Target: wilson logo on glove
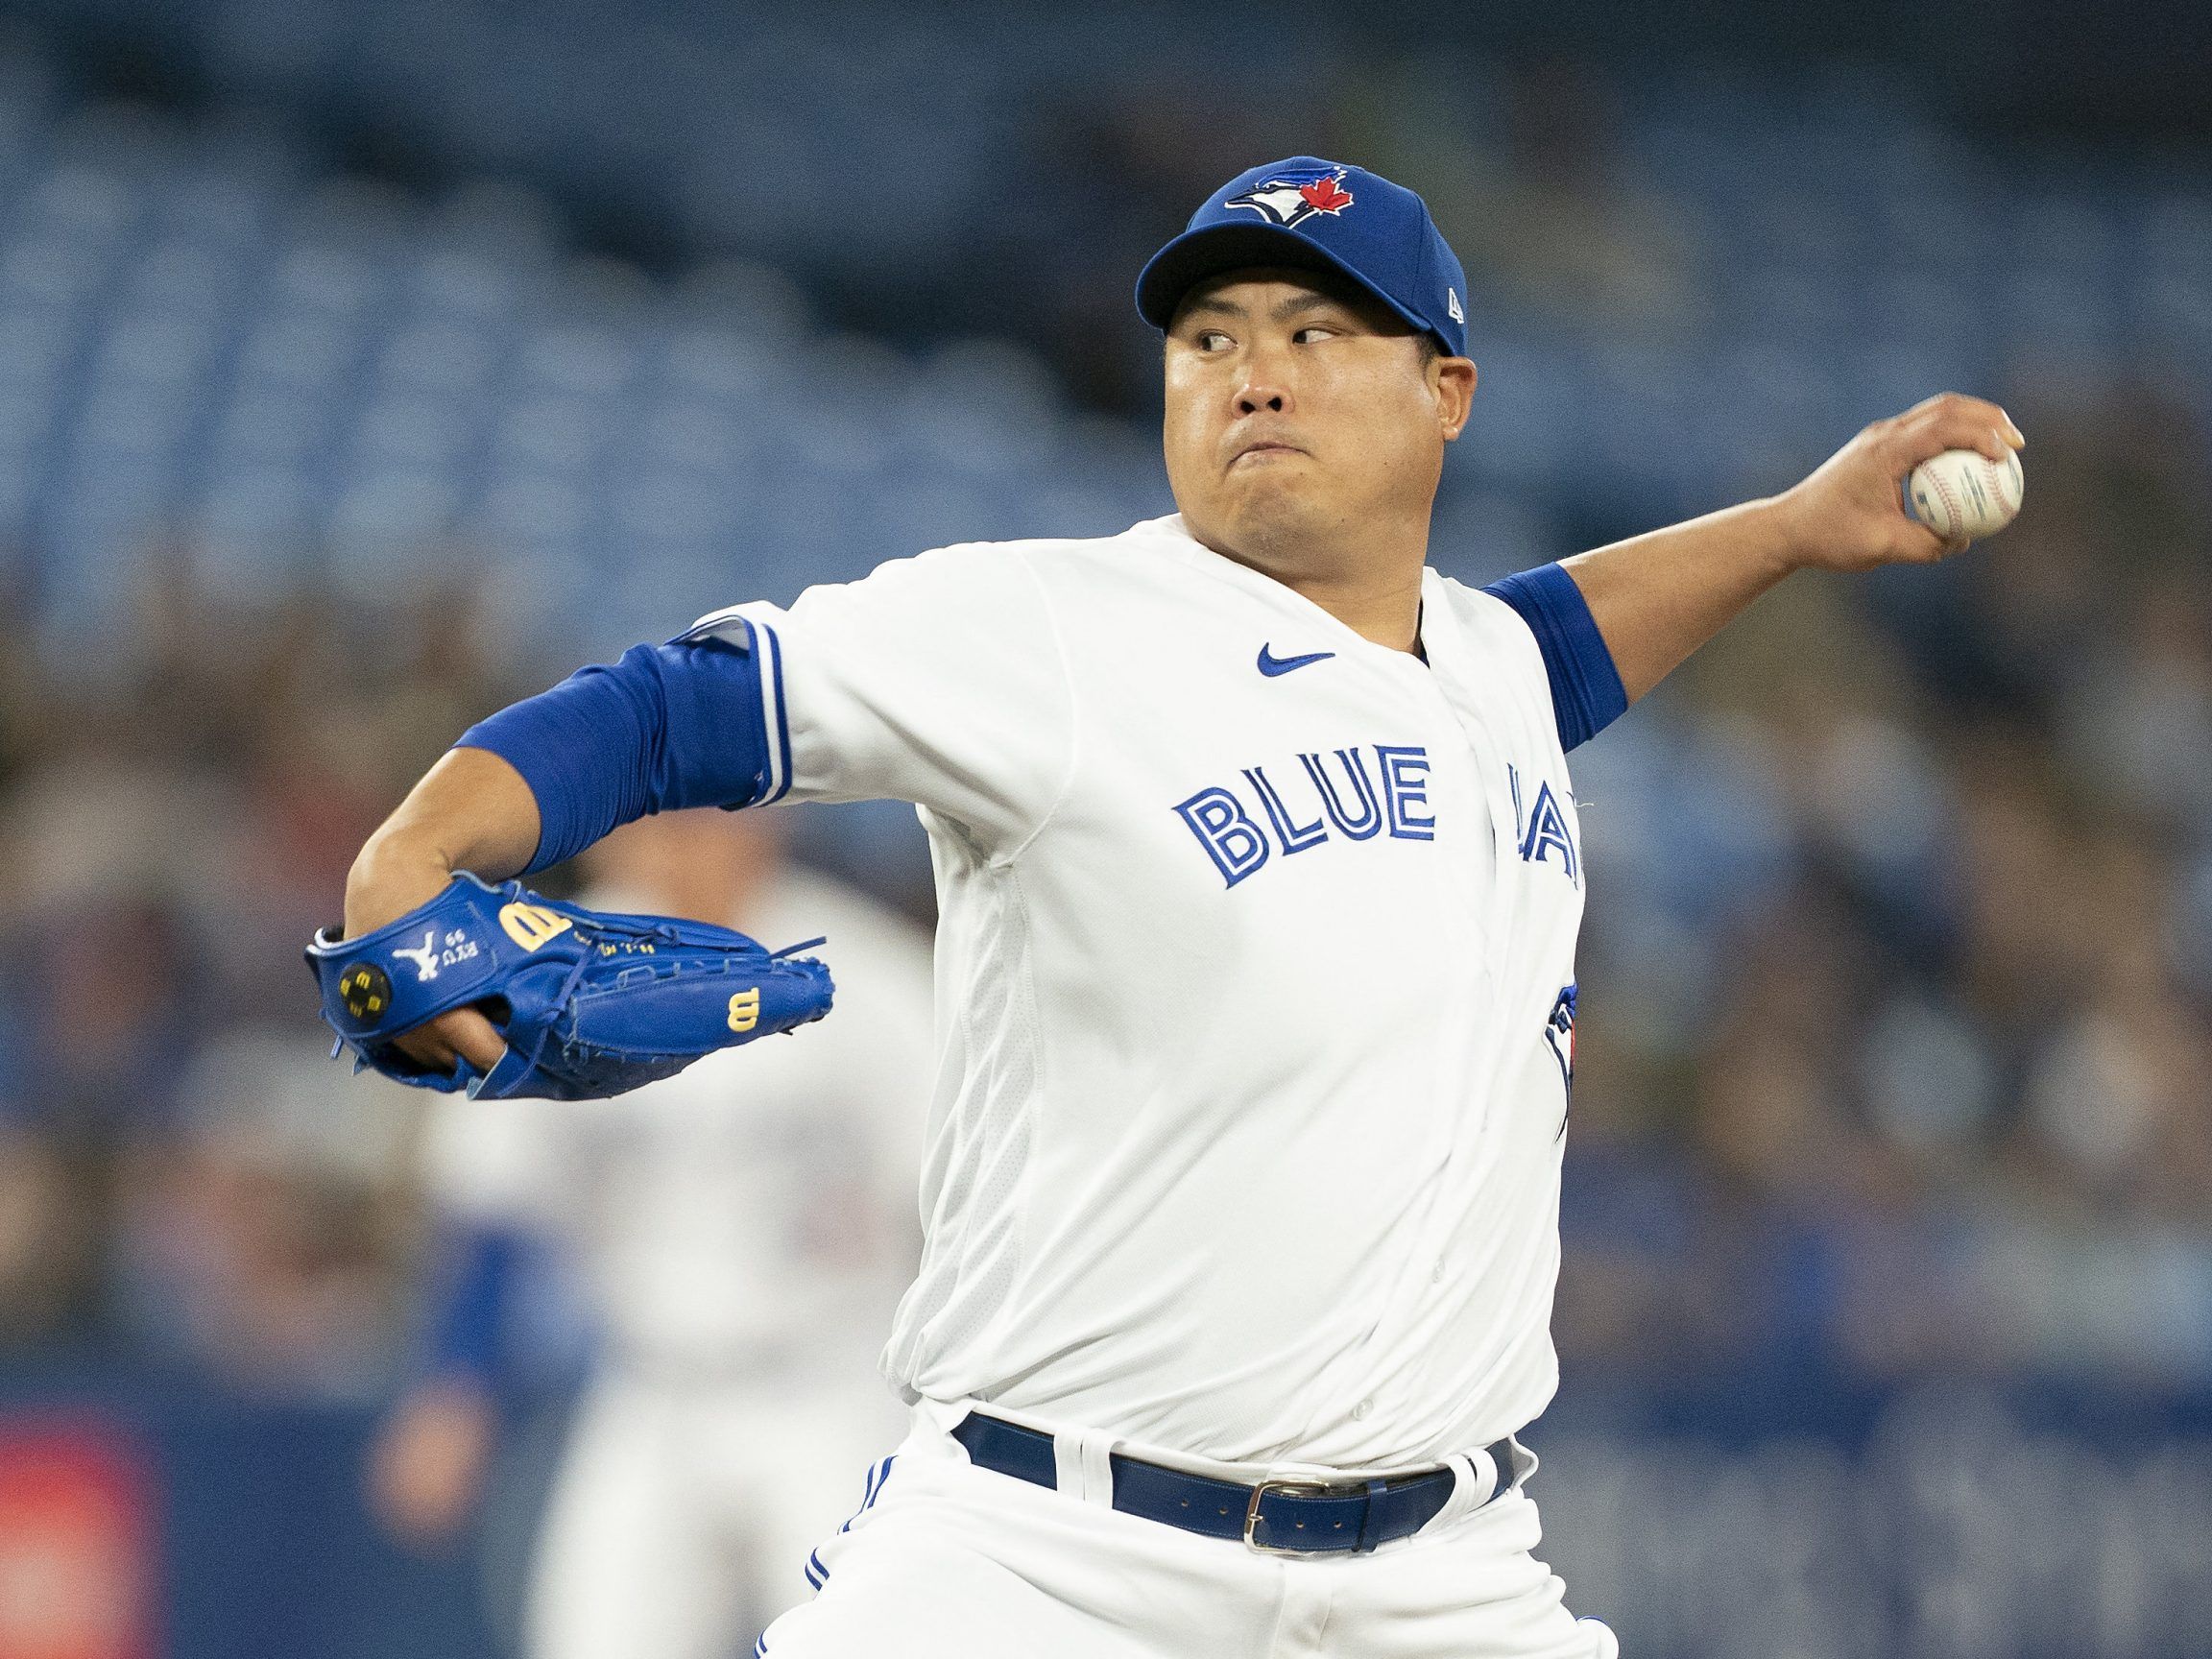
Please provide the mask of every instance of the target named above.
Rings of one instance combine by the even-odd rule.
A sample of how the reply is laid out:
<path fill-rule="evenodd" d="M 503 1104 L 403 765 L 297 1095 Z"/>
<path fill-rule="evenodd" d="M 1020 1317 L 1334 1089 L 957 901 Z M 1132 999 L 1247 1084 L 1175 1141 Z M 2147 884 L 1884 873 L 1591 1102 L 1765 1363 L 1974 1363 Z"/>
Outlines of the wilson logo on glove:
<path fill-rule="evenodd" d="M 656 916 L 607 914 L 549 901 L 511 881 L 495 889 L 462 872 L 429 902 L 359 939 L 334 940 L 320 931 L 304 954 L 321 991 L 322 1014 L 357 1063 L 414 1087 L 503 1097 L 588 1098 L 610 1096 L 676 1072 L 710 1051 L 812 1022 L 830 1011 L 834 988 L 827 966 L 798 953 L 823 942 L 818 939 L 773 952 L 733 929 Z M 395 1038 L 465 1004 L 480 1007 L 505 1039 L 508 1053 L 486 1074 L 463 1059 L 452 1073 L 430 1070 L 397 1046 Z M 390 955 L 417 963 L 416 982 L 394 981 L 374 961 Z"/>
<path fill-rule="evenodd" d="M 541 904 L 511 902 L 500 909 L 498 918 L 501 927 L 527 951 L 534 951 L 572 925 L 567 918 Z"/>

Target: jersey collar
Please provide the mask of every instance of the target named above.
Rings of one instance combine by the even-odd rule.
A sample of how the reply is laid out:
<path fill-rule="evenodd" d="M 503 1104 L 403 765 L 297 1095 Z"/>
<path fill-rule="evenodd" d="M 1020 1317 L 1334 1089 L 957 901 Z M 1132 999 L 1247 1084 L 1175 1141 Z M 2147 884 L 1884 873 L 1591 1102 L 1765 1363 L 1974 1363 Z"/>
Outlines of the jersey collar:
<path fill-rule="evenodd" d="M 1238 589 L 1296 618 L 1302 626 L 1317 626 L 1335 640 L 1334 649 L 1397 660 L 1412 671 L 1425 673 L 1435 659 L 1437 636 L 1446 631 L 1441 621 L 1446 601 L 1440 588 L 1441 575 L 1431 566 L 1423 569 L 1421 615 L 1418 627 L 1421 654 L 1400 651 L 1372 641 L 1324 608 L 1279 580 L 1217 553 L 1190 534 L 1180 513 L 1140 522 L 1128 533 L 1152 538 L 1187 566 Z"/>

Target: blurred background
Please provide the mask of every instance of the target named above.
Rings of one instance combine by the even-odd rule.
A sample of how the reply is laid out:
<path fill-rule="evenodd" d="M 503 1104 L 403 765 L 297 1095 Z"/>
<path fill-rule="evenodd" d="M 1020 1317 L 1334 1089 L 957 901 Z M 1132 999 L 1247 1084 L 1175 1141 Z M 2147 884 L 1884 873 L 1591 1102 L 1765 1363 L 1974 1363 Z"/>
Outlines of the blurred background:
<path fill-rule="evenodd" d="M 426 1108 L 328 1065 L 299 948 L 337 909 L 351 854 L 416 775 L 483 712 L 727 601 L 795 593 L 948 540 L 1108 533 L 1170 508 L 1157 457 L 1157 338 L 1130 311 L 1138 265 L 1223 178 L 1294 151 L 1353 158 L 1422 189 L 1467 266 L 1478 414 L 1450 457 L 1432 562 L 1477 581 L 1791 483 L 1867 421 L 1953 386 L 1998 397 L 2029 436 L 2027 515 L 1999 540 L 1937 569 L 1790 584 L 1575 761 L 1592 875 L 1557 1327 L 1567 1383 L 1535 1431 L 1549 1559 L 1636 1659 L 2178 1659 L 2212 1647 L 2212 11 L 2178 3 L 1647 7 L 1585 0 L 1517 19 L 1389 0 L 1358 9 L 701 4 L 701 0 L 39 0 L 0 5 L 0 1659 L 516 1655 L 529 1545 L 595 1334 L 574 1264 L 544 1251 L 479 1371 L 505 1429 L 477 1503 L 445 1529 L 396 1528 L 367 1477 L 394 1408 L 434 1370 L 452 1290 L 447 1210 L 425 1172 Z M 927 924 L 926 854 L 902 808 L 794 809 L 796 857 Z"/>

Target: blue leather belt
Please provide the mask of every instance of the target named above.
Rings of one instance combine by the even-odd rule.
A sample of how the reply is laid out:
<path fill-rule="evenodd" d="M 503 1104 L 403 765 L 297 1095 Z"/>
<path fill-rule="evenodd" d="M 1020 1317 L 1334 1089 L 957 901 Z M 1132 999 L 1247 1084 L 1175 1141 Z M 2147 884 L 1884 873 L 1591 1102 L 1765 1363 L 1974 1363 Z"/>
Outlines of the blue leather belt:
<path fill-rule="evenodd" d="M 1116 1453 L 1110 1456 L 1114 1509 L 1211 1537 L 1240 1541 L 1264 1553 L 1363 1552 L 1416 1532 L 1444 1507 L 1458 1479 L 1451 1467 L 1385 1479 L 1325 1481 L 1272 1479 L 1250 1485 L 1190 1474 Z M 1052 1435 L 973 1411 L 950 1431 L 978 1467 L 1057 1490 L 1057 1465 Z M 1498 1473 L 1488 1503 L 1512 1487 L 1517 1476 L 1509 1437 L 1485 1448 Z"/>

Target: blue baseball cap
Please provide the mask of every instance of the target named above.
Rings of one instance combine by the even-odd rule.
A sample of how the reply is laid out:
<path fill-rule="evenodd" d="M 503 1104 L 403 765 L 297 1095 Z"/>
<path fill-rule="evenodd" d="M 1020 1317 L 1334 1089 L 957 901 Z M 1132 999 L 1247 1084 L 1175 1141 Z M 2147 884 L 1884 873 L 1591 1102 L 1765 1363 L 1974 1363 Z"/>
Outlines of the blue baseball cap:
<path fill-rule="evenodd" d="M 1339 273 L 1360 285 L 1411 325 L 1434 337 L 1451 355 L 1466 355 L 1465 279 L 1461 265 L 1442 236 L 1419 195 L 1364 169 L 1310 156 L 1295 156 L 1240 173 L 1194 212 L 1185 231 L 1164 246 L 1142 269 L 1136 289 L 1137 307 L 1142 319 L 1164 331 L 1191 286 L 1223 271 L 1259 266 L 1315 268 Z"/>

